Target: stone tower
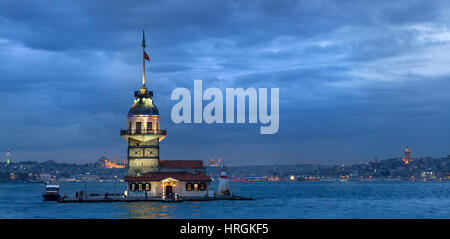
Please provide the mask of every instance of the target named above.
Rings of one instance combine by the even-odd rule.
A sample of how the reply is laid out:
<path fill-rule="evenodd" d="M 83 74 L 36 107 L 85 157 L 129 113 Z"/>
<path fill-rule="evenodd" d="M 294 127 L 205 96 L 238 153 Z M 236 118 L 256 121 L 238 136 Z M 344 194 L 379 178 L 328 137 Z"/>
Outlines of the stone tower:
<path fill-rule="evenodd" d="M 166 135 L 166 130 L 160 130 L 160 118 L 158 109 L 153 103 L 153 92 L 146 89 L 145 74 L 145 60 L 149 60 L 149 58 L 145 51 L 145 39 L 143 34 L 142 49 L 143 47 L 143 72 L 142 87 L 134 93 L 135 100 L 128 113 L 127 118 L 127 129 L 121 130 L 121 135 L 128 143 L 128 176 L 139 176 L 145 173 L 159 171 L 159 143 Z"/>
<path fill-rule="evenodd" d="M 402 159 L 402 161 L 406 164 L 410 163 L 411 161 L 411 159 L 410 154 L 411 154 L 410 150 L 408 146 L 406 146 L 404 156 Z"/>

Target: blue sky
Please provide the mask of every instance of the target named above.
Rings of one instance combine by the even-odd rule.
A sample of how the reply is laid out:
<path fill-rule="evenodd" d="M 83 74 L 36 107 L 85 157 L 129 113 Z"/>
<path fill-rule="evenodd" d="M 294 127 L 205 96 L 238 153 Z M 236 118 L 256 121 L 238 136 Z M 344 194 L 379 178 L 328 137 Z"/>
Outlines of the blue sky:
<path fill-rule="evenodd" d="M 105 152 L 116 152 L 120 161 L 126 157 L 126 143 L 119 135 L 119 130 L 126 127 L 125 118 L 133 99 L 133 91 L 140 87 L 142 54 L 140 46 L 142 29 L 146 30 L 147 50 L 152 60 L 147 73 L 162 119 L 162 127 L 169 131 L 161 146 L 161 159 L 207 159 L 220 156 L 228 165 L 307 163 L 338 164 L 401 156 L 404 146 L 409 145 L 414 156 L 445 156 L 449 154 L 450 116 L 450 4 L 444 1 L 355 1 L 314 1 L 19 1 L 0 1 L 0 132 L 0 153 L 11 147 L 13 161 L 31 160 L 85 163 L 94 161 Z M 193 89 L 193 79 L 203 80 L 204 87 L 280 88 L 280 131 L 274 135 L 259 135 L 259 124 L 177 125 L 170 120 L 170 109 L 176 102 L 170 101 L 170 92 L 178 86 Z"/>

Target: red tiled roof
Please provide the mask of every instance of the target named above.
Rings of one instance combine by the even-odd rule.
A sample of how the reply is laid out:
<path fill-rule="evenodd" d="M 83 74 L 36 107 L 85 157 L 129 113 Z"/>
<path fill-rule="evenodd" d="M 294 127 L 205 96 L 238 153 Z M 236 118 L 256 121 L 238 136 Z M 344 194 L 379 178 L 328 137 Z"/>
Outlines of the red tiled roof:
<path fill-rule="evenodd" d="M 203 168 L 203 162 L 200 160 L 160 160 L 160 167 L 163 168 L 181 168 L 185 169 L 190 168 Z"/>
<path fill-rule="evenodd" d="M 148 173 L 141 176 L 125 176 L 125 181 L 128 182 L 133 182 L 154 181 L 161 181 L 168 178 L 173 178 L 180 181 L 211 181 L 211 178 L 208 176 L 202 176 L 196 175 L 186 172 L 157 172 L 153 173 Z"/>

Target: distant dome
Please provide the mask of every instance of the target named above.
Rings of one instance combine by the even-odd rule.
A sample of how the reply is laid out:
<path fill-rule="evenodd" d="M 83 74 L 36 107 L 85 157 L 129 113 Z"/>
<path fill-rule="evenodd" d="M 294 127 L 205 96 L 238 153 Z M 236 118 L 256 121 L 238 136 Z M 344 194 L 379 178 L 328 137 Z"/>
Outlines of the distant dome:
<path fill-rule="evenodd" d="M 136 99 L 134 104 L 131 107 L 129 111 L 128 116 L 133 115 L 159 115 L 159 112 L 156 106 L 152 103 L 152 99 L 148 98 L 138 98 L 140 99 Z"/>

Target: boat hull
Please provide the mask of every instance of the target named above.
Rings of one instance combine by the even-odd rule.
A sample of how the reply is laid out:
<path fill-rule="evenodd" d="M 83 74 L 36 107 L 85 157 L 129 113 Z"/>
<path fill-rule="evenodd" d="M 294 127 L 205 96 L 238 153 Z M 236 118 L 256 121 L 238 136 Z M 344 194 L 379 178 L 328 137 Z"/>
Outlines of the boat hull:
<path fill-rule="evenodd" d="M 44 201 L 56 201 L 60 199 L 60 195 L 58 194 L 43 194 Z"/>

